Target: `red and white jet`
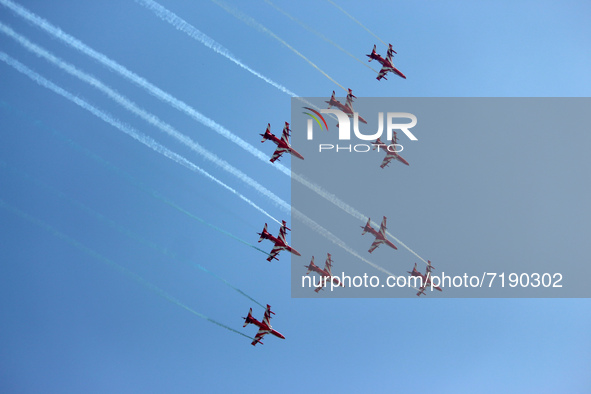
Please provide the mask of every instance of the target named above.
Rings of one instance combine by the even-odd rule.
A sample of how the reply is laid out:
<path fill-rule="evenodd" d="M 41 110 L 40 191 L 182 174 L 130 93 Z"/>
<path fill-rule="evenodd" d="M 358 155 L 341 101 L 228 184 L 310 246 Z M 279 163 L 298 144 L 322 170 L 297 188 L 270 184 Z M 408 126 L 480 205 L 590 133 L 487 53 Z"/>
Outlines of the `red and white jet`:
<path fill-rule="evenodd" d="M 259 329 L 255 337 L 255 338 L 251 344 L 254 346 L 258 343 L 264 344 L 261 340 L 263 336 L 270 333 L 280 338 L 285 339 L 285 337 L 280 333 L 272 328 L 271 323 L 270 325 L 271 314 L 276 314 L 270 310 L 271 306 L 267 304 L 267 307 L 265 312 L 264 317 L 262 322 L 260 322 L 252 316 L 252 308 L 250 308 L 249 312 L 247 317 L 243 317 L 245 320 L 243 327 L 245 327 L 249 324 L 253 324 L 259 327 Z"/>
<path fill-rule="evenodd" d="M 335 97 L 335 91 L 333 91 L 331 96 L 330 101 L 324 101 L 329 104 L 328 108 L 329 110 L 332 106 L 336 106 L 350 118 L 354 118 L 354 111 L 352 106 L 353 98 L 357 98 L 352 93 L 352 89 L 348 89 L 348 93 L 346 101 L 346 105 L 344 105 L 338 101 Z M 358 116 L 359 121 L 363 123 L 367 124 L 367 121 L 360 116 Z M 338 128 L 338 123 L 337 126 Z"/>
<path fill-rule="evenodd" d="M 338 276 L 333 276 L 331 272 L 332 263 L 331 254 L 327 253 L 327 257 L 324 269 L 320 269 L 319 267 L 314 264 L 314 255 L 311 260 L 310 265 L 304 267 L 308 268 L 306 275 L 313 271 L 321 275 L 321 283 L 319 287 L 315 289 L 315 292 L 320 292 L 326 284 L 327 280 L 333 281 L 333 277 L 338 283 L 337 287 L 338 286 L 345 287 L 343 283 L 339 280 Z"/>
<path fill-rule="evenodd" d="M 292 230 L 286 227 L 286 222 L 282 220 L 282 226 L 280 230 L 279 235 L 277 238 L 270 234 L 267 229 L 267 224 L 266 222 L 262 233 L 257 233 L 261 236 L 258 242 L 260 242 L 264 239 L 270 240 L 275 244 L 267 260 L 270 261 L 274 258 L 278 260 L 277 255 L 281 250 L 286 250 L 298 256 L 302 255 L 297 251 L 288 245 L 286 239 L 286 230 Z"/>
<path fill-rule="evenodd" d="M 375 240 L 368 251 L 371 253 L 381 244 L 385 244 L 397 250 L 397 247 L 390 241 L 386 237 L 386 221 L 387 219 L 384 215 L 380 228 L 379 232 L 372 228 L 370 224 L 371 220 L 369 217 L 366 225 L 361 227 L 363 230 L 362 235 L 368 232 L 375 236 Z"/>
<path fill-rule="evenodd" d="M 393 72 L 406 80 L 406 76 L 396 68 L 393 64 L 393 53 L 397 53 L 393 49 L 390 43 L 389 46 L 386 59 L 382 58 L 376 51 L 376 45 L 374 45 L 372 53 L 366 56 L 370 57 L 369 62 L 372 60 L 376 60 L 382 65 L 382 69 L 378 72 L 377 80 L 380 80 L 381 78 L 388 79 L 384 76 L 389 72 Z"/>
<path fill-rule="evenodd" d="M 417 295 L 418 296 L 425 294 L 425 289 L 431 285 L 431 272 L 433 268 L 429 259 L 428 264 L 425 275 L 421 274 L 417 269 L 417 264 L 416 262 L 412 272 L 407 271 L 411 276 L 416 277 L 421 277 L 422 281 L 422 284 Z M 439 291 L 443 290 L 439 287 L 433 287 Z"/>
<path fill-rule="evenodd" d="M 281 139 L 277 138 L 275 135 L 270 132 L 270 122 L 264 134 L 260 134 L 263 138 L 261 142 L 265 142 L 266 140 L 270 140 L 276 144 L 277 148 L 273 154 L 270 160 L 272 162 L 276 161 L 283 153 L 287 152 L 300 159 L 304 160 L 304 157 L 291 147 L 289 143 L 289 139 L 290 131 L 288 122 L 285 122 L 283 133 Z"/>
<path fill-rule="evenodd" d="M 394 159 L 395 159 L 408 166 L 410 164 L 396 152 L 391 151 L 386 144 L 384 144 L 379 138 L 371 144 L 374 145 L 374 150 L 379 147 L 386 151 L 386 155 L 380 166 L 381 168 L 385 168 Z M 392 145 L 397 144 L 397 136 L 395 131 L 393 132 Z M 392 148 L 396 150 L 396 147 Z"/>

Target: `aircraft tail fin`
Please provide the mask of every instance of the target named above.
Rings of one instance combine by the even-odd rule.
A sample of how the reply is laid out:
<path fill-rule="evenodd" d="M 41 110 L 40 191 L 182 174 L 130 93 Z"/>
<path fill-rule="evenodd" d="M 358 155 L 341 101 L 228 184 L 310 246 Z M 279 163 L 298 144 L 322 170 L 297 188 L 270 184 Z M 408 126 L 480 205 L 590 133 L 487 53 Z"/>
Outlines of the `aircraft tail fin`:
<path fill-rule="evenodd" d="M 327 103 L 329 104 L 328 109 L 332 108 L 333 103 L 336 101 L 335 95 L 335 91 L 333 89 L 332 95 L 329 102 Z"/>
<path fill-rule="evenodd" d="M 369 57 L 368 63 L 369 62 L 371 62 L 373 60 L 374 56 L 377 56 L 376 47 L 375 43 L 371 54 L 369 55 L 365 55 Z"/>
<path fill-rule="evenodd" d="M 313 255 L 309 266 L 304 266 L 309 269 L 307 270 L 306 275 L 308 275 L 311 271 L 314 266 L 314 257 Z"/>
<path fill-rule="evenodd" d="M 245 327 L 253 321 L 252 310 L 252 308 L 251 307 L 248 314 L 245 318 L 243 317 L 245 320 L 243 327 Z"/>
<path fill-rule="evenodd" d="M 271 134 L 270 131 L 270 124 L 269 122 L 266 130 L 264 134 L 259 134 L 263 137 L 261 142 L 264 142 L 270 138 L 267 137 Z"/>
<path fill-rule="evenodd" d="M 261 233 L 259 233 L 260 237 L 258 241 L 259 242 L 261 242 L 264 238 L 265 240 L 265 235 L 268 234 L 267 225 L 267 223 L 265 223 L 264 227 Z"/>
<path fill-rule="evenodd" d="M 362 227 L 363 229 L 362 235 L 365 235 L 363 234 L 367 233 L 368 229 L 370 226 L 371 219 L 369 217 L 368 220 L 365 226 L 366 227 Z"/>

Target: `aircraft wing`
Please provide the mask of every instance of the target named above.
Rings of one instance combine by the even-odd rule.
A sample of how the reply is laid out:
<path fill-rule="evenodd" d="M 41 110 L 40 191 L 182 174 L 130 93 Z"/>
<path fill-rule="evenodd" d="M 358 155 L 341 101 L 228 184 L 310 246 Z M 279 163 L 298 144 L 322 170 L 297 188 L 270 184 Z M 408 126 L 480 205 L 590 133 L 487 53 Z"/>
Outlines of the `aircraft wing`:
<path fill-rule="evenodd" d="M 279 238 L 285 245 L 287 245 L 286 236 L 287 227 L 286 226 L 284 221 L 283 224 L 280 229 Z"/>
<path fill-rule="evenodd" d="M 272 311 L 271 313 L 270 307 L 268 304 L 264 315 L 263 322 L 265 324 L 270 328 L 271 326 L 270 322 Z"/>
<path fill-rule="evenodd" d="M 272 162 L 276 161 L 281 155 L 287 151 L 287 149 L 278 147 L 273 154 L 270 160 Z"/>
<path fill-rule="evenodd" d="M 380 166 L 382 168 L 384 168 L 389 165 L 392 160 L 395 157 L 391 156 L 393 155 L 387 154 L 383 160 Z"/>
<path fill-rule="evenodd" d="M 391 46 L 390 46 L 387 51 L 387 58 L 392 64 L 393 62 L 393 53 L 396 53 Z"/>
<path fill-rule="evenodd" d="M 281 140 L 284 142 L 288 145 L 289 143 L 289 127 L 286 125 L 283 130 L 283 132 Z"/>
<path fill-rule="evenodd" d="M 383 79 L 381 78 L 388 79 L 384 76 L 391 70 L 389 67 L 385 67 L 385 65 L 379 72 L 377 78 L 378 80 Z"/>
<path fill-rule="evenodd" d="M 332 276 L 331 269 L 332 265 L 332 261 L 331 256 L 332 255 L 328 254 L 324 269 L 329 275 L 330 276 Z"/>
<path fill-rule="evenodd" d="M 267 259 L 267 261 L 272 261 L 272 259 L 279 259 L 275 256 L 277 256 L 281 250 L 285 249 L 286 248 L 276 245 L 275 245 L 271 251 L 269 256 Z"/>
<path fill-rule="evenodd" d="M 409 163 L 403 158 L 399 155 L 388 151 L 385 157 L 380 166 L 382 168 L 384 168 L 389 165 L 392 160 L 395 159 L 404 164 L 408 166 L 409 166 Z"/>
<path fill-rule="evenodd" d="M 372 244 L 369 250 L 367 251 L 370 253 L 372 253 L 377 247 L 383 243 L 383 240 L 377 239 L 372 243 Z"/>
<path fill-rule="evenodd" d="M 386 225 L 387 218 L 384 215 L 380 228 L 379 232 L 385 237 L 385 232 L 387 228 Z"/>
<path fill-rule="evenodd" d="M 254 346 L 258 343 L 264 344 L 263 343 L 262 341 L 261 341 L 264 336 L 272 331 L 264 329 L 261 328 L 257 333 L 255 337 L 255 338 L 251 344 Z"/>

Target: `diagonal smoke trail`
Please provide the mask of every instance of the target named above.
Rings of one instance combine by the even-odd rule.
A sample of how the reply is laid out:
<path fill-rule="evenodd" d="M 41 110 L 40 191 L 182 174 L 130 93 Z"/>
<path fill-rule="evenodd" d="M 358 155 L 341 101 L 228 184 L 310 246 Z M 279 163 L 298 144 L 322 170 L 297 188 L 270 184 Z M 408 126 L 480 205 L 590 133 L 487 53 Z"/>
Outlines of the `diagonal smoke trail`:
<path fill-rule="evenodd" d="M 208 36 L 197 29 L 181 18 L 158 3 L 152 0 L 135 0 L 136 2 L 145 7 L 156 15 L 160 19 L 169 23 L 177 29 L 185 33 L 194 39 L 200 42 L 217 53 L 225 57 L 247 71 L 285 93 L 293 97 L 298 97 L 297 95 L 282 85 L 261 74 L 245 64 L 237 58 L 227 49 Z"/>
<path fill-rule="evenodd" d="M 108 114 L 99 110 L 81 99 L 75 96 L 58 86 L 42 77 L 6 54 L 0 51 L 0 59 L 17 70 L 32 79 L 40 85 L 49 89 L 73 102 L 79 106 L 87 110 L 99 118 L 117 128 L 133 138 L 157 152 L 193 171 L 202 174 L 234 194 L 266 216 L 280 224 L 280 222 L 253 202 L 232 188 L 211 175 L 190 161 L 161 145 L 151 138 L 141 133 L 117 120 Z"/>
<path fill-rule="evenodd" d="M 72 101 L 81 107 L 87 110 L 103 120 L 159 152 L 160 145 L 156 146 L 154 141 L 144 136 L 140 133 L 116 120 L 110 116 L 92 106 L 44 78 L 2 52 L 0 52 L 0 59 L 20 72 L 28 76 L 39 84 Z M 266 191 L 265 195 L 270 198 L 274 198 L 276 203 L 287 213 L 291 212 L 297 217 L 321 235 L 324 236 L 356 257 L 361 257 L 350 250 L 346 244 L 321 226 L 295 209 L 291 209 L 290 205 L 260 185 L 258 185 Z M 362 257 L 362 261 L 375 267 L 377 266 Z M 183 157 L 183 160 L 176 161 L 180 164 L 185 165 L 187 161 Z M 380 267 L 383 272 L 393 275 L 384 269 Z M 177 155 L 172 152 L 168 151 L 172 155 Z M 237 191 L 235 194 L 240 195 Z"/>
<path fill-rule="evenodd" d="M 265 33 L 274 38 L 288 48 L 307 62 L 334 83 L 347 92 L 346 88 L 331 77 L 310 60 L 298 51 L 284 40 L 255 20 L 251 17 L 232 7 L 228 5 L 224 2 L 220 0 L 211 0 L 216 4 L 235 17 L 241 20 L 252 27 L 256 28 L 258 30 Z"/>
<path fill-rule="evenodd" d="M 152 94 L 180 111 L 185 113 L 201 123 L 239 146 L 264 162 L 269 163 L 268 156 L 211 119 L 206 117 L 191 107 L 167 93 L 140 77 L 106 56 L 94 50 L 75 38 L 43 19 L 9 0 L 0 0 L 0 4 L 4 5 L 20 16 L 67 44 L 99 62 L 147 90 Z M 346 212 L 364 223 L 368 216 L 361 213 L 341 200 L 336 196 L 324 190 L 319 186 L 312 183 L 293 173 L 286 167 L 279 163 L 275 163 L 275 168 L 306 186 Z M 398 242 L 402 246 L 426 264 L 428 262 L 406 245 L 387 231 L 387 235 Z M 376 226 L 380 223 L 371 222 Z"/>
<path fill-rule="evenodd" d="M 360 255 L 343 241 L 326 229 L 305 215 L 295 208 L 292 208 L 292 213 L 296 218 L 300 220 L 309 227 L 332 242 L 336 245 L 340 247 L 350 254 L 376 269 L 396 279 L 395 275 L 384 268 L 368 260 Z"/>
<path fill-rule="evenodd" d="M 106 264 L 137 282 L 161 297 L 203 319 L 249 339 L 254 339 L 245 334 L 226 325 L 210 318 L 194 310 L 166 292 L 134 272 L 124 267 L 105 257 L 71 237 L 61 232 L 50 225 L 18 209 L 11 206 L 0 198 L 0 207 L 18 216 L 22 219 L 31 223 L 49 232 L 53 235 L 96 259 Z"/>
<path fill-rule="evenodd" d="M 277 83 L 248 66 L 238 59 L 226 48 L 212 38 L 208 36 L 174 13 L 153 0 L 134 0 L 154 13 L 159 18 L 221 55 L 278 89 L 310 106 L 315 107 L 315 105 L 302 98 L 282 85 Z M 226 131 L 223 127 L 210 120 L 188 105 L 156 87 L 144 79 L 127 70 L 113 61 L 87 47 L 86 45 L 62 32 L 59 37 L 68 44 L 92 57 L 118 72 L 125 70 L 124 75 L 152 94 L 207 126 L 214 125 L 223 136 Z M 39 21 L 41 27 L 52 34 L 59 31 L 41 18 L 31 15 L 25 10 L 21 12 L 22 7 L 18 12 L 22 16 L 30 20 Z M 238 137 L 233 136 L 238 144 L 249 145 Z M 109 62 L 103 62 L 106 58 Z"/>
<path fill-rule="evenodd" d="M 160 245 L 146 240 L 140 236 L 125 228 L 114 221 L 108 218 L 104 215 L 95 211 L 81 202 L 73 198 L 51 186 L 39 180 L 20 170 L 12 168 L 0 159 L 0 168 L 4 168 L 21 178 L 37 186 L 49 191 L 60 198 L 67 201 L 81 210 L 89 214 L 99 221 L 104 223 L 130 238 L 179 262 L 180 260 L 174 253 L 168 252 L 168 250 Z M 233 285 L 229 282 L 206 268 L 192 261 L 188 261 L 188 264 L 210 275 L 224 283 L 226 285 L 263 308 L 266 307 L 247 294 L 239 288 Z"/>
<path fill-rule="evenodd" d="M 193 118 L 239 146 L 264 162 L 269 163 L 268 156 L 211 119 L 206 117 L 191 107 L 167 93 L 140 77 L 106 56 L 94 50 L 75 38 L 36 15 L 9 0 L 0 0 L 0 4 L 5 5 L 20 16 L 44 30 L 56 38 L 96 60 L 147 90 L 152 94 Z M 364 222 L 368 216 L 361 213 L 341 200 L 333 194 L 327 192 L 320 187 L 291 172 L 288 168 L 279 163 L 275 163 L 275 168 L 305 185 L 352 216 Z M 428 262 L 387 231 L 387 235 L 396 241 L 426 264 Z M 375 225 L 379 223 L 371 222 Z"/>
<path fill-rule="evenodd" d="M 96 154 L 84 147 L 79 145 L 74 141 L 49 126 L 49 130 L 52 135 L 61 140 L 74 149 L 82 153 L 86 156 L 97 162 L 117 175 L 129 182 L 143 192 L 159 200 L 180 212 L 193 219 L 256 250 L 268 256 L 267 252 L 227 231 L 206 221 L 162 195 L 158 192 L 148 187 L 130 174 L 119 168 L 97 154 Z M 17 109 L 11 108 L 5 101 L 0 101 L 0 108 L 8 108 L 12 114 L 16 114 L 29 121 L 28 116 L 22 113 Z"/>
<path fill-rule="evenodd" d="M 319 186 L 311 182 L 301 175 L 292 172 L 291 177 L 298 182 L 305 186 L 350 215 L 351 216 L 359 220 L 364 224 L 368 217 L 369 216 L 362 213 L 353 207 L 349 205 L 333 194 L 325 190 Z M 420 256 L 396 237 L 386 230 L 386 234 L 400 245 L 426 264 L 428 264 L 427 261 Z M 372 220 L 371 223 L 375 226 L 379 228 L 380 224 Z"/>
<path fill-rule="evenodd" d="M 144 110 L 125 97 L 106 85 L 96 78 L 79 70 L 72 65 L 58 58 L 42 48 L 34 44 L 8 27 L 0 23 L 0 31 L 6 34 L 37 55 L 47 60 L 72 75 L 98 89 L 123 107 L 187 146 L 207 160 L 215 164 L 236 177 L 262 194 L 268 197 L 278 206 L 286 203 L 280 198 L 240 170 L 234 167 L 227 162 L 203 147 L 187 136 L 181 133 L 171 126 L 161 120 L 155 115 Z"/>
<path fill-rule="evenodd" d="M 52 134 L 67 143 L 67 144 L 108 169 L 129 182 L 143 192 L 159 200 L 183 214 L 237 241 L 262 253 L 269 256 L 267 252 L 224 229 L 210 223 L 172 201 L 158 192 L 146 186 L 142 182 L 123 170 L 96 154 L 86 148 L 79 145 L 75 142 L 57 131 L 51 130 Z M 0 108 L 4 103 L 0 102 Z"/>
<path fill-rule="evenodd" d="M 314 34 L 326 42 L 332 45 L 341 51 L 376 73 L 378 73 L 378 71 L 374 69 L 368 64 L 349 52 L 333 41 L 321 33 L 306 24 L 300 20 L 294 17 L 279 7 L 269 0 L 263 0 L 268 4 L 292 20 L 297 23 L 305 29 Z"/>
<path fill-rule="evenodd" d="M 380 41 L 387 47 L 388 45 L 380 38 L 366 27 L 359 21 L 351 15 L 348 13 L 342 8 L 331 0 L 326 0 L 355 22 L 364 29 Z"/>
<path fill-rule="evenodd" d="M 23 7 L 9 0 L 0 0 L 0 3 L 10 9 L 18 15 L 75 49 L 92 58 L 136 84 L 145 89 L 159 99 L 169 104 L 178 110 L 185 113 L 202 124 L 210 128 L 239 146 L 257 156 L 263 161 L 268 162 L 268 158 L 266 154 L 255 149 L 248 143 L 222 126 L 194 109 L 182 101 L 177 99 L 126 68 L 103 54 L 96 51 L 42 18 L 32 13 Z"/>

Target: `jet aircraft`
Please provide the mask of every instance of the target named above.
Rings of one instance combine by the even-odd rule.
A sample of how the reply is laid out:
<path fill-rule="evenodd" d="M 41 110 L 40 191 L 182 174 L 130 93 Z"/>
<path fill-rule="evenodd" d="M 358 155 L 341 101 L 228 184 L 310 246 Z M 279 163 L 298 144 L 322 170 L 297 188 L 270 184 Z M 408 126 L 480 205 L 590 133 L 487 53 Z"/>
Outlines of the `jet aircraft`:
<path fill-rule="evenodd" d="M 289 143 L 289 139 L 290 131 L 288 122 L 285 122 L 283 133 L 281 139 L 277 138 L 275 135 L 270 132 L 270 122 L 264 134 L 260 134 L 263 138 L 261 142 L 265 142 L 266 140 L 270 140 L 276 144 L 277 148 L 273 154 L 270 160 L 272 162 L 276 161 L 283 153 L 287 152 L 300 159 L 304 160 L 304 157 L 294 149 L 293 149 Z"/>
<path fill-rule="evenodd" d="M 385 244 L 397 250 L 397 247 L 390 241 L 386 237 L 386 221 L 387 219 L 384 215 L 379 231 L 377 231 L 370 226 L 371 219 L 369 217 L 366 226 L 360 226 L 363 230 L 362 235 L 368 232 L 375 236 L 375 240 L 368 251 L 371 253 L 381 244 Z"/>
<path fill-rule="evenodd" d="M 278 260 L 277 255 L 281 250 L 286 250 L 298 256 L 302 255 L 297 251 L 288 245 L 286 239 L 286 230 L 290 230 L 286 225 L 286 223 L 283 219 L 279 235 L 277 238 L 270 234 L 267 229 L 267 224 L 266 222 L 262 232 L 257 234 L 261 235 L 259 241 L 260 243 L 263 239 L 267 239 L 271 241 L 275 244 L 267 260 L 270 261 L 274 258 Z"/>
<path fill-rule="evenodd" d="M 395 159 L 408 166 L 409 166 L 409 163 L 396 152 L 391 151 L 388 149 L 388 145 L 384 144 L 379 138 L 371 144 L 374 145 L 374 150 L 379 147 L 386 151 L 386 155 L 380 166 L 381 168 L 385 168 L 394 159 Z M 393 145 L 397 144 L 397 136 L 395 130 L 393 133 L 392 143 Z"/>
<path fill-rule="evenodd" d="M 386 59 L 382 58 L 376 51 L 376 45 L 374 45 L 372 53 L 366 56 L 370 57 L 369 62 L 372 60 L 376 60 L 382 65 L 382 69 L 378 72 L 377 80 L 383 79 L 388 79 L 384 76 L 389 72 L 393 72 L 406 80 L 406 76 L 396 68 L 393 64 L 393 53 L 397 53 L 393 49 L 390 43 L 389 46 Z"/>
<path fill-rule="evenodd" d="M 266 334 L 272 334 L 280 338 L 285 339 L 285 337 L 280 333 L 272 328 L 271 323 L 270 325 L 271 314 L 276 314 L 270 310 L 271 306 L 267 304 L 266 310 L 264 314 L 263 322 L 260 322 L 252 316 L 252 308 L 250 308 L 249 312 L 247 317 L 243 317 L 245 320 L 243 327 L 245 327 L 249 324 L 253 324 L 259 327 L 259 329 L 255 337 L 255 338 L 251 344 L 255 347 L 257 343 L 263 344 L 262 339 Z"/>
<path fill-rule="evenodd" d="M 425 289 L 431 285 L 431 272 L 434 267 L 431 264 L 430 260 L 428 260 L 428 265 L 426 269 L 425 275 L 421 274 L 417 269 L 417 262 L 412 271 L 413 272 L 407 271 L 411 276 L 416 277 L 421 277 L 422 281 L 422 284 L 417 295 L 418 296 L 425 294 Z M 439 291 L 443 291 L 439 286 L 433 288 Z"/>
<path fill-rule="evenodd" d="M 329 104 L 328 108 L 329 110 L 332 106 L 336 106 L 350 118 L 354 118 L 354 111 L 352 106 L 353 102 L 353 98 L 357 98 L 352 93 L 352 89 L 348 89 L 348 93 L 345 106 L 335 98 L 335 91 L 333 91 L 331 96 L 330 101 L 324 101 Z M 363 123 L 367 124 L 367 121 L 360 116 L 358 116 L 359 121 Z M 338 123 L 337 126 L 338 128 Z"/>
<path fill-rule="evenodd" d="M 304 267 L 308 268 L 306 275 L 313 271 L 321 275 L 321 279 L 320 286 L 314 290 L 318 293 L 326 284 L 326 280 L 332 281 L 334 277 L 338 281 L 339 286 L 345 287 L 343 283 L 339 280 L 338 276 L 333 276 L 331 272 L 332 263 L 331 254 L 327 252 L 327 257 L 324 269 L 320 269 L 319 267 L 314 264 L 314 256 L 312 256 L 312 259 L 309 265 Z"/>

